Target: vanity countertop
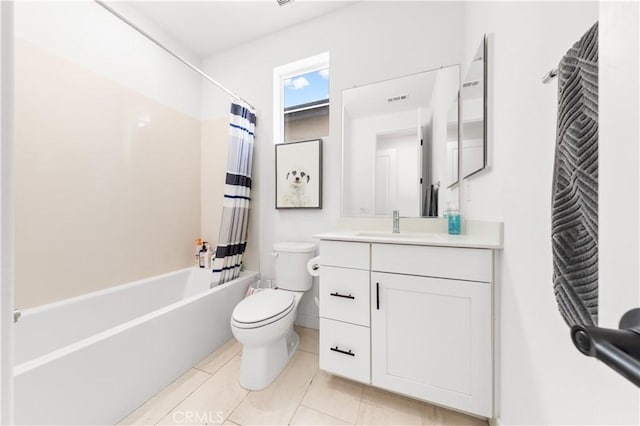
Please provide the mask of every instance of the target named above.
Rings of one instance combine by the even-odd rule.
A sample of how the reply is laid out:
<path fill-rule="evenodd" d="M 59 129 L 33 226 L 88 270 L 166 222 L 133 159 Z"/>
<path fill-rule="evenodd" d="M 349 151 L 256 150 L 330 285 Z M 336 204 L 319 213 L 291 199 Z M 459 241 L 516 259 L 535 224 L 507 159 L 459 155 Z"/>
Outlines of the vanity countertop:
<path fill-rule="evenodd" d="M 354 227 L 349 229 L 341 228 L 335 230 L 314 235 L 313 238 L 324 240 L 380 243 L 389 244 L 399 244 L 469 248 L 502 249 L 502 223 L 489 222 L 491 223 L 476 223 L 469 227 L 466 233 L 459 235 L 450 235 L 446 232 L 414 230 L 402 231 L 402 225 L 400 233 L 394 233 L 380 229 L 376 226 L 369 229 L 358 229 L 361 227 Z"/>

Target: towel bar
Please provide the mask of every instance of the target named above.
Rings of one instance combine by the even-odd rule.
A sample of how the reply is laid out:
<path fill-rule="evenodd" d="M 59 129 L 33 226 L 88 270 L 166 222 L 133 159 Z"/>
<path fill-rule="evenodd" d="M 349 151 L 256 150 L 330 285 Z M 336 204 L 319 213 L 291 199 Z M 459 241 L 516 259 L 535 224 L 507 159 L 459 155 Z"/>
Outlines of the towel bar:
<path fill-rule="evenodd" d="M 542 79 L 542 83 L 547 84 L 552 81 L 552 80 L 558 76 L 558 68 L 554 68 L 545 74 Z"/>

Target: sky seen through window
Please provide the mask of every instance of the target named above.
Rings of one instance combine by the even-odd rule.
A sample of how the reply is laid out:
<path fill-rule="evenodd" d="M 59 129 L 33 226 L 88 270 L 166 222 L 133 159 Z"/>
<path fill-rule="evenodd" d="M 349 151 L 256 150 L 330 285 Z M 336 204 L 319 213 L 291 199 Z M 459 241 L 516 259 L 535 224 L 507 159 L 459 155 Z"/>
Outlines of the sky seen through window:
<path fill-rule="evenodd" d="M 284 109 L 321 100 L 329 99 L 329 69 L 327 68 L 321 70 L 295 76 L 284 80 Z"/>

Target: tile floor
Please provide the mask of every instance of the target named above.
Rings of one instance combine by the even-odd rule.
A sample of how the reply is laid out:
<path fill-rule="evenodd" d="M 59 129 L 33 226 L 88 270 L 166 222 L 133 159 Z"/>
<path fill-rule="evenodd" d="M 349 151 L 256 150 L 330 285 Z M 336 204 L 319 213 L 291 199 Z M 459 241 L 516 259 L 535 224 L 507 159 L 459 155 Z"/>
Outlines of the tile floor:
<path fill-rule="evenodd" d="M 120 425 L 198 425 L 213 424 L 236 425 L 461 425 L 479 426 L 488 424 L 481 420 L 354 382 L 333 376 L 318 369 L 318 330 L 296 327 L 301 339 L 299 349 L 279 377 L 266 389 L 259 391 L 247 391 L 239 385 L 241 346 L 236 340 L 229 341 L 121 421 Z"/>

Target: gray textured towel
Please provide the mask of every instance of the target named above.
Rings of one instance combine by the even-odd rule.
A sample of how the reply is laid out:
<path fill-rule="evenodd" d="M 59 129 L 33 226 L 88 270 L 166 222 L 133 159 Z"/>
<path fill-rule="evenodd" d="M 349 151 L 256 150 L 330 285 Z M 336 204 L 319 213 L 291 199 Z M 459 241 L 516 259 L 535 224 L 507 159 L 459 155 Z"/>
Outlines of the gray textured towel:
<path fill-rule="evenodd" d="M 552 213 L 553 284 L 560 312 L 569 326 L 577 324 L 597 325 L 598 303 L 598 24 L 596 23 L 567 53 L 559 64 L 557 136 L 553 182 Z"/>

